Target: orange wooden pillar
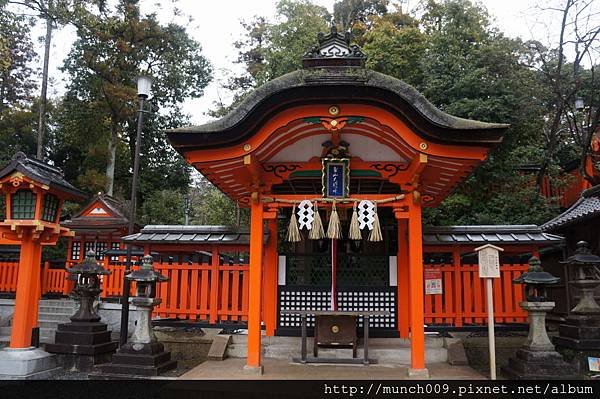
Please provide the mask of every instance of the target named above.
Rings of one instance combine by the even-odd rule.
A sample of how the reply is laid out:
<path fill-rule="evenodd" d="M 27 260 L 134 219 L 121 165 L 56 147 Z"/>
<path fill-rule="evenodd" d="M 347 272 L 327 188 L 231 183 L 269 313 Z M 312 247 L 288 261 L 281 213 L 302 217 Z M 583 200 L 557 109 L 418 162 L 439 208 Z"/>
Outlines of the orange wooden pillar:
<path fill-rule="evenodd" d="M 423 269 L 422 224 L 420 198 L 413 193 L 410 197 L 408 229 L 409 263 L 410 301 L 411 361 L 411 366 L 409 370 L 409 376 L 422 377 L 428 377 L 429 373 L 425 366 L 424 318 L 424 294 Z"/>
<path fill-rule="evenodd" d="M 39 308 L 39 302 L 42 296 L 42 292 L 44 288 L 42 285 L 43 275 L 49 269 L 49 265 L 47 262 L 42 268 L 42 246 L 38 244 L 35 246 L 35 250 L 33 256 L 34 262 L 36 262 L 35 267 L 37 270 L 37 277 L 34 282 L 34 292 L 36 293 L 36 297 L 35 306 L 31 309 L 30 316 L 30 324 L 32 328 L 37 326 L 38 322 Z"/>
<path fill-rule="evenodd" d="M 19 272 L 18 276 L 12 329 L 10 341 L 10 348 L 26 348 L 31 346 L 31 341 L 32 329 L 37 323 L 37 310 L 39 294 L 37 290 L 40 286 L 40 277 L 41 247 L 40 243 L 34 240 L 30 231 L 24 231 L 22 240 L 19 264 Z"/>
<path fill-rule="evenodd" d="M 397 226 L 398 230 L 397 272 L 397 287 L 398 309 L 398 326 L 400 338 L 409 338 L 409 320 L 410 315 L 409 292 L 409 259 L 408 255 L 409 251 L 408 245 L 407 224 L 405 218 L 399 218 Z"/>
<path fill-rule="evenodd" d="M 263 206 L 260 195 L 254 192 L 251 205 L 250 242 L 249 286 L 248 330 L 247 353 L 247 360 L 245 369 L 262 373 L 261 346 L 261 333 L 262 283 L 263 233 Z"/>
<path fill-rule="evenodd" d="M 452 253 L 454 272 L 454 286 L 453 284 L 454 292 L 454 304 L 455 308 L 454 317 L 456 327 L 463 327 L 462 297 L 463 293 L 462 285 L 462 281 L 461 258 L 460 247 L 455 247 L 452 249 Z"/>
<path fill-rule="evenodd" d="M 278 255 L 277 251 L 278 241 L 277 220 L 274 218 L 268 220 L 267 224 L 269 235 L 268 242 L 265 248 L 265 254 L 263 262 L 264 275 L 263 302 L 264 300 L 263 313 L 263 318 L 265 323 L 266 333 L 267 336 L 274 336 L 277 323 L 277 316 L 278 262 Z M 276 211 L 274 216 L 276 217 Z"/>
<path fill-rule="evenodd" d="M 218 318 L 218 302 L 219 296 L 220 274 L 219 272 L 220 260 L 219 248 L 216 246 L 211 247 L 211 275 L 210 282 L 211 286 L 210 291 L 210 307 L 209 320 L 211 324 L 216 323 Z"/>

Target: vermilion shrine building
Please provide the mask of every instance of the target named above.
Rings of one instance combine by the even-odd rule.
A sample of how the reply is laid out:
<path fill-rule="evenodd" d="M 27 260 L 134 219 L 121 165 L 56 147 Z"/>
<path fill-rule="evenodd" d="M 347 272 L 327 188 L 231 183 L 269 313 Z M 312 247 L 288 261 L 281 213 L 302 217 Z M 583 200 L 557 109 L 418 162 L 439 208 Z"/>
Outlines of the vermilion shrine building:
<path fill-rule="evenodd" d="M 296 269 L 295 276 L 288 272 L 286 278 L 300 278 L 307 287 L 291 292 L 277 292 L 278 268 L 277 244 L 279 215 L 290 215 L 290 209 L 303 200 L 316 201 L 326 221 L 336 206 L 342 220 L 343 237 L 347 237 L 347 226 L 343 219 L 359 200 L 378 201 L 378 212 L 385 234 L 383 242 L 352 243 L 349 239 L 312 241 L 305 239 L 299 243 L 291 243 L 291 252 L 305 255 L 327 253 L 333 263 L 352 259 L 352 253 L 360 253 L 364 258 L 359 262 L 371 272 L 357 276 L 366 289 L 338 292 L 337 300 L 342 308 L 368 302 L 383 306 L 392 299 L 398 302 L 398 327 L 400 335 L 411 339 L 411 371 L 425 370 L 424 341 L 423 231 L 421 217 L 423 208 L 436 206 L 487 157 L 489 151 L 500 142 L 508 125 L 487 123 L 456 118 L 437 109 L 412 87 L 394 78 L 366 69 L 364 54 L 333 28 L 303 60 L 303 69 L 270 81 L 250 94 L 235 110 L 220 120 L 203 125 L 176 129 L 168 132 L 169 141 L 184 158 L 230 198 L 251 209 L 248 322 L 248 349 L 247 368 L 261 368 L 261 323 L 272 316 L 265 313 L 277 301 L 287 301 L 291 307 L 309 308 L 328 301 L 328 291 L 311 289 L 311 285 L 318 281 L 319 264 L 306 260 L 287 263 L 286 270 Z M 378 268 L 367 256 L 379 254 L 396 255 L 397 291 L 391 296 L 388 282 L 387 292 L 374 290 L 372 286 L 383 286 L 389 265 Z M 342 186 L 330 191 L 330 185 L 339 183 L 328 165 L 332 162 L 343 168 Z M 361 268 L 358 264 L 347 264 L 347 283 L 352 283 L 352 269 Z M 269 231 L 269 240 L 265 242 L 264 227 Z M 382 318 L 374 323 L 390 322 Z M 377 269 L 386 271 L 378 277 Z"/>
<path fill-rule="evenodd" d="M 167 132 L 171 144 L 185 159 L 235 202 L 251 209 L 250 231 L 234 231 L 222 226 L 146 226 L 139 233 L 124 237 L 128 217 L 117 202 L 104 195 L 97 196 L 65 225 L 76 233 L 69 241 L 67 265 L 79 262 L 88 249 L 117 251 L 102 260 L 112 274 L 103 278 L 103 297 L 121 296 L 125 260 L 117 254 L 127 242 L 137 246 L 136 255 L 153 253 L 157 270 L 171 280 L 157 287 L 157 295 L 163 299 L 154 316 L 203 322 L 211 325 L 240 324 L 248 328 L 248 367 L 261 368 L 261 329 L 267 335 L 297 335 L 300 329 L 299 316 L 286 314 L 285 310 L 325 310 L 334 305 L 341 310 L 386 310 L 390 315 L 370 318 L 374 335 L 411 339 L 411 371 L 425 371 L 424 325 L 459 327 L 485 324 L 485 288 L 478 276 L 474 249 L 487 243 L 503 247 L 501 278 L 494 281 L 495 315 L 498 323 L 526 322 L 526 313 L 517 305 L 523 298 L 522 289 L 510 282 L 528 268 L 521 255 L 538 254 L 541 247 L 560 245 L 563 238 L 543 232 L 536 226 L 463 226 L 422 228 L 422 208 L 437 206 L 500 143 L 508 125 L 485 123 L 453 117 L 437 109 L 412 87 L 391 77 L 364 68 L 365 56 L 334 30 L 303 58 L 303 69 L 277 78 L 252 92 L 235 110 L 222 119 L 200 126 L 184 127 Z M 300 230 L 300 242 L 287 241 L 291 215 L 305 199 L 317 205 L 326 231 L 334 213 L 340 218 L 338 239 L 310 239 L 307 229 Z M 369 241 L 372 230 L 361 229 L 362 239 L 348 239 L 354 209 L 363 200 L 376 205 L 382 240 Z M 53 270 L 42 268 L 41 293 L 68 294 L 64 270 Z M 17 264 L 0 261 L 0 292 L 15 292 Z M 424 280 L 436 281 L 441 285 L 425 291 Z"/>

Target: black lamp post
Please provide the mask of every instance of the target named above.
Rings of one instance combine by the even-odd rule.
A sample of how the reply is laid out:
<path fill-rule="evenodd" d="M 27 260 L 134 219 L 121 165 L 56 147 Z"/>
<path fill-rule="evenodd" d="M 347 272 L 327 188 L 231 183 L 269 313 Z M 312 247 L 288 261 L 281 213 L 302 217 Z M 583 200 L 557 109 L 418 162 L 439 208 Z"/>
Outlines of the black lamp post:
<path fill-rule="evenodd" d="M 141 138 L 144 121 L 143 117 L 145 112 L 144 107 L 146 99 L 149 97 L 152 81 L 150 77 L 142 75 L 138 77 L 137 84 L 139 104 L 136 140 L 134 152 L 134 164 L 131 188 L 128 236 L 134 233 L 136 213 L 137 191 L 139 176 L 139 157 L 141 142 Z M 126 278 L 131 268 L 132 264 L 131 260 L 132 254 L 132 242 L 127 245 L 125 272 L 124 274 L 123 291 L 121 305 L 122 305 L 120 339 L 120 344 L 123 345 L 127 342 L 129 315 L 129 302 L 130 280 Z"/>

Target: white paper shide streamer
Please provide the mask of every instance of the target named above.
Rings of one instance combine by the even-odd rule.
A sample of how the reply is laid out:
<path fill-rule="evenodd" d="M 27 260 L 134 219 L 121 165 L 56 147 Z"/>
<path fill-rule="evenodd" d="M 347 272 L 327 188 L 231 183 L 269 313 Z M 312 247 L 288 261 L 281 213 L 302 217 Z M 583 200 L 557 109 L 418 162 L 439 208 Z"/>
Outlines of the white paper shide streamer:
<path fill-rule="evenodd" d="M 366 228 L 365 227 L 369 230 L 373 230 L 375 219 L 376 214 L 375 205 L 373 202 L 366 200 L 361 200 L 358 206 L 358 218 L 360 231 Z"/>
<path fill-rule="evenodd" d="M 311 230 L 313 226 L 315 212 L 313 208 L 313 204 L 308 200 L 302 200 L 298 206 L 297 216 L 298 216 L 299 229 L 301 230 L 304 228 Z"/>

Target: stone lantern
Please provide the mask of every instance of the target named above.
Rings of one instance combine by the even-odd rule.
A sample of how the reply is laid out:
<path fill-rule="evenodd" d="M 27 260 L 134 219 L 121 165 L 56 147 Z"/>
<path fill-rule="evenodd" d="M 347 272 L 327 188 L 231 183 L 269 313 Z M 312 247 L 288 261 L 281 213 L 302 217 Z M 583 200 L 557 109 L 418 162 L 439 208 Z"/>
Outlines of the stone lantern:
<path fill-rule="evenodd" d="M 529 259 L 529 267 L 528 271 L 524 273 L 517 278 L 513 280 L 513 283 L 525 285 L 525 294 L 528 302 L 547 302 L 547 286 L 558 283 L 560 279 L 543 270 L 541 266 L 541 262 L 536 256 Z"/>
<path fill-rule="evenodd" d="M 69 230 L 60 225 L 60 220 L 62 205 L 65 200 L 81 200 L 85 198 L 85 194 L 67 182 L 61 170 L 35 159 L 28 158 L 23 152 L 18 152 L 9 164 L 0 171 L 0 188 L 5 197 L 6 212 L 4 220 L 0 222 L 0 244 L 20 245 L 19 269 L 11 334 L 9 347 L 0 350 L 0 378 L 46 378 L 57 368 L 55 357 L 40 349 L 32 347 L 32 334 L 38 323 L 38 302 L 41 296 L 41 254 L 42 246 L 55 245 L 60 237 L 68 237 L 73 235 Z"/>
<path fill-rule="evenodd" d="M 565 261 L 560 263 L 566 263 L 573 272 L 574 278 L 568 283 L 572 286 L 579 289 L 581 293 L 579 302 L 571 311 L 572 313 L 584 315 L 600 314 L 600 307 L 595 300 L 594 295 L 594 291 L 600 284 L 595 268 L 600 266 L 600 257 L 591 253 L 588 242 L 583 241 L 577 242 L 577 248 L 574 254 Z"/>
<path fill-rule="evenodd" d="M 529 259 L 529 270 L 513 280 L 513 283 L 525 285 L 526 301 L 520 303 L 521 307 L 529 313 L 529 334 L 522 348 L 518 349 L 515 357 L 509 359 L 509 365 L 502 370 L 512 379 L 575 379 L 574 368 L 564 361 L 562 357 L 555 349 L 547 334 L 545 322 L 546 313 L 554 308 L 555 303 L 547 300 L 547 287 L 558 282 L 558 278 L 543 270 L 540 261 L 536 256 Z"/>
<path fill-rule="evenodd" d="M 93 304 L 95 299 L 101 292 L 99 276 L 111 274 L 97 262 L 93 251 L 89 251 L 84 261 L 67 270 L 71 277 L 76 280 L 76 284 L 71 295 L 79 300 L 79 308 L 75 314 L 70 317 L 71 322 L 58 325 L 55 338 L 55 343 L 46 345 L 46 351 L 57 354 L 59 363 L 66 369 L 77 371 L 91 371 L 94 365 L 110 361 L 112 353 L 116 350 L 119 342 L 110 340 L 111 334 L 106 324 L 100 322 L 100 317 L 94 309 Z"/>
<path fill-rule="evenodd" d="M 569 266 L 573 280 L 569 282 L 570 286 L 580 289 L 580 299 L 576 306 L 571 310 L 571 314 L 567 317 L 564 323 L 559 325 L 559 336 L 554 337 L 553 341 L 557 349 L 567 360 L 573 364 L 581 375 L 590 375 L 588 357 L 600 357 L 600 307 L 595 300 L 594 291 L 600 284 L 595 272 L 595 267 L 600 266 L 600 257 L 591 253 L 587 242 L 580 241 L 574 254 L 565 261 Z"/>
<path fill-rule="evenodd" d="M 96 322 L 100 320 L 100 316 L 95 311 L 93 307 L 93 303 L 95 299 L 101 292 L 99 276 L 112 274 L 111 272 L 103 268 L 103 266 L 97 262 L 95 252 L 90 250 L 86 254 L 84 261 L 71 268 L 66 270 L 73 278 L 76 282 L 72 294 L 74 297 L 78 298 L 80 302 L 80 306 L 77 312 L 70 319 L 75 322 Z"/>
<path fill-rule="evenodd" d="M 136 296 L 130 298 L 130 302 L 136 306 L 138 315 L 134 332 L 126 344 L 120 347 L 110 363 L 99 366 L 100 374 L 89 375 L 93 378 L 109 378 L 133 376 L 156 376 L 177 366 L 177 362 L 171 359 L 171 353 L 164 350 L 164 345 L 157 340 L 152 329 L 151 318 L 153 308 L 161 303 L 161 299 L 155 297 L 156 283 L 168 281 L 168 278 L 155 271 L 153 267 L 153 258 L 149 254 L 142 258 L 141 268 L 127 275 L 126 278 L 136 283 Z"/>
<path fill-rule="evenodd" d="M 153 259 L 151 255 L 147 255 L 142 258 L 142 264 L 140 268 L 127 275 L 126 278 L 136 282 L 136 296 L 129 301 L 134 305 L 138 307 L 139 315 L 135 329 L 129 343 L 145 344 L 155 342 L 156 338 L 153 332 L 151 324 L 151 315 L 153 308 L 161 303 L 161 298 L 155 298 L 155 287 L 158 282 L 168 281 L 168 278 L 155 271 L 152 265 Z"/>

